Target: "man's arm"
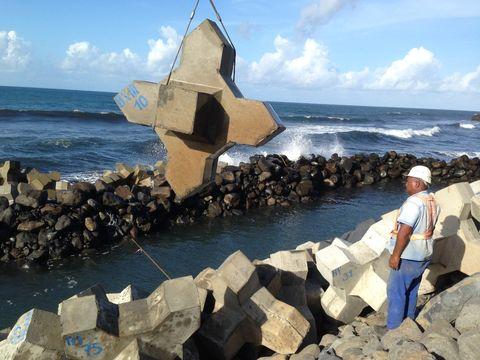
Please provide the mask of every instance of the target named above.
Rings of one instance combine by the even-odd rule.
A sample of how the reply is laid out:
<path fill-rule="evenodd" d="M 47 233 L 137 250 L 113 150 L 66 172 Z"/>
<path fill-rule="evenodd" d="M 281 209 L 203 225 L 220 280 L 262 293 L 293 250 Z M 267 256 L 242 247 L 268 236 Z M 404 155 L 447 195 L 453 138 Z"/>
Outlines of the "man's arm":
<path fill-rule="evenodd" d="M 413 232 L 413 227 L 405 224 L 401 224 L 398 232 L 396 241 L 395 246 L 389 261 L 389 265 L 391 269 L 397 270 L 399 266 L 401 256 L 403 252 L 407 246 L 410 240 L 410 238 Z"/>

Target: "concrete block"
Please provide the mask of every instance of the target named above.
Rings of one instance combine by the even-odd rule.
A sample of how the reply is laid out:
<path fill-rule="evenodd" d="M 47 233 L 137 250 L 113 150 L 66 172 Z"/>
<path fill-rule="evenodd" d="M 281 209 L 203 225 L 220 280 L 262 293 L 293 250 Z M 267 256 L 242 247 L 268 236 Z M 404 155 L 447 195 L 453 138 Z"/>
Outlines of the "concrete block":
<path fill-rule="evenodd" d="M 68 190 L 70 189 L 70 185 L 68 181 L 57 181 L 55 184 L 55 190 Z"/>
<path fill-rule="evenodd" d="M 164 82 L 157 84 L 140 81 L 136 81 L 121 91 L 114 99 L 126 116 L 128 121 L 143 125 L 153 126 L 168 151 L 166 178 L 179 199 L 185 198 L 196 192 L 213 180 L 216 172 L 218 157 L 236 143 L 255 146 L 263 145 L 284 129 L 273 109 L 265 103 L 244 99 L 232 82 L 226 81 L 232 73 L 235 55 L 233 49 L 215 23 L 207 19 L 186 36 L 180 64 L 173 73 L 168 84 Z"/>
<path fill-rule="evenodd" d="M 480 196 L 480 180 L 477 180 L 477 181 L 470 183 L 470 185 L 474 194 L 477 196 Z"/>
<path fill-rule="evenodd" d="M 363 238 L 363 237 L 371 226 L 375 223 L 375 219 L 367 219 L 356 226 L 354 230 L 348 232 L 341 236 L 342 239 L 351 243 L 355 243 Z"/>
<path fill-rule="evenodd" d="M 244 332 L 246 317 L 245 313 L 241 310 L 224 307 L 218 311 L 212 314 L 204 320 L 198 334 L 199 340 L 203 348 L 208 350 L 209 356 L 216 359 L 232 359 L 246 342 Z"/>
<path fill-rule="evenodd" d="M 147 342 L 153 346 L 157 343 L 170 343 L 183 344 L 200 326 L 200 301 L 197 287 L 190 275 L 185 277 L 169 280 L 163 283 L 146 299 L 149 310 L 150 321 L 154 328 L 152 332 L 142 335 L 142 341 Z"/>
<path fill-rule="evenodd" d="M 20 162 L 16 161 L 5 161 L 1 167 L 0 168 L 0 177 L 3 181 L 3 184 L 12 183 L 16 183 L 20 181 L 21 175 L 20 170 L 21 172 Z"/>
<path fill-rule="evenodd" d="M 29 184 L 36 190 L 43 190 L 47 188 L 53 181 L 48 175 L 49 174 L 42 173 L 35 169 L 33 169 L 28 173 L 27 174 L 27 179 Z"/>
<path fill-rule="evenodd" d="M 133 285 L 129 285 L 119 293 L 114 293 L 106 294 L 108 300 L 113 303 L 119 305 L 119 304 L 128 302 L 144 298 L 148 296 L 148 293 L 142 290 L 138 289 L 134 286 Z"/>
<path fill-rule="evenodd" d="M 121 176 L 122 178 L 127 179 L 131 178 L 133 176 L 134 170 L 133 168 L 125 164 L 121 163 L 117 163 L 116 166 L 116 170 L 117 174 Z"/>
<path fill-rule="evenodd" d="M 69 357 L 75 359 L 88 359 L 92 357 L 103 359 L 114 357 L 121 351 L 126 344 L 128 340 L 118 338 L 118 306 L 109 302 L 105 294 L 100 291 L 93 295 L 83 295 L 94 292 L 89 290 L 85 293 L 81 293 L 76 297 L 62 302 L 61 311 L 62 336 L 65 342 L 65 354 Z"/>
<path fill-rule="evenodd" d="M 367 305 L 360 297 L 347 295 L 346 291 L 330 286 L 325 292 L 321 299 L 322 308 L 328 316 L 344 323 L 352 322 L 356 316 L 358 316 Z"/>
<path fill-rule="evenodd" d="M 290 286 L 297 285 L 304 285 L 308 272 L 308 268 L 307 264 L 308 254 L 306 250 L 296 250 L 292 251 L 280 251 L 270 255 L 271 265 L 280 270 L 280 278 L 282 285 Z"/>
<path fill-rule="evenodd" d="M 7 337 L 6 342 L 16 347 L 21 353 L 22 349 L 27 350 L 28 346 L 20 346 L 26 343 L 30 345 L 36 345 L 44 349 L 54 351 L 61 351 L 63 348 L 63 343 L 61 337 L 60 317 L 56 314 L 41 310 L 36 309 L 32 309 L 19 318 Z"/>
<path fill-rule="evenodd" d="M 324 278 L 333 286 L 349 291 L 353 288 L 358 280 L 362 275 L 368 263 L 378 257 L 374 251 L 362 241 L 356 243 L 347 247 L 346 244 L 339 239 L 335 239 L 331 246 L 319 251 L 316 256 L 317 268 Z"/>
<path fill-rule="evenodd" d="M 471 275 L 480 271 L 480 266 L 478 259 L 480 256 L 480 235 L 472 219 L 468 219 L 461 221 L 456 234 L 447 238 L 439 240 L 435 244 L 433 260 L 445 266 L 449 271 L 458 270 L 468 275 Z"/>
<path fill-rule="evenodd" d="M 218 275 L 225 281 L 229 289 L 231 289 L 238 298 L 239 303 L 241 304 L 260 288 L 260 284 L 257 272 L 255 267 L 249 259 L 240 251 L 237 251 L 229 256 L 220 266 L 217 271 Z"/>
<path fill-rule="evenodd" d="M 271 265 L 271 260 L 270 258 L 265 261 L 257 261 L 259 260 L 254 261 L 261 286 L 265 287 L 272 295 L 277 296 L 282 286 L 280 271 L 275 267 Z"/>
<path fill-rule="evenodd" d="M 390 238 L 390 234 L 394 227 L 394 222 L 397 214 L 397 210 L 395 210 L 390 212 L 383 215 L 381 220 L 372 225 L 367 231 L 361 240 L 376 253 L 380 256 L 385 249 L 386 245 Z"/>
<path fill-rule="evenodd" d="M 435 263 L 430 265 L 425 271 L 422 277 L 421 283 L 419 289 L 418 294 L 421 295 L 429 294 L 434 292 L 436 288 L 436 284 L 439 277 L 440 276 L 449 272 L 449 269 L 445 266 L 439 263 Z"/>
<path fill-rule="evenodd" d="M 34 189 L 30 184 L 21 182 L 17 184 L 17 188 L 18 194 L 28 194 L 31 190 L 35 190 Z"/>
<path fill-rule="evenodd" d="M 474 194 L 469 183 L 462 183 L 454 184 L 440 190 L 435 193 L 435 198 L 441 209 L 434 233 L 433 239 L 435 239 L 452 236 L 456 234 L 459 228 L 461 220 L 465 220 L 470 217 L 471 207 L 471 200 Z"/>
<path fill-rule="evenodd" d="M 139 343 L 138 339 L 134 339 L 112 360 L 150 360 L 154 358 L 150 357 L 143 352 Z"/>
<path fill-rule="evenodd" d="M 242 306 L 249 319 L 260 329 L 261 335 L 260 344 L 280 354 L 291 354 L 296 352 L 310 330 L 310 324 L 301 314 L 298 310 L 276 299 L 270 294 L 266 288 L 262 287 L 249 298 Z"/>
<path fill-rule="evenodd" d="M 471 201 L 471 213 L 473 218 L 480 223 L 480 195 L 473 197 Z"/>
<path fill-rule="evenodd" d="M 8 199 L 10 204 L 12 204 L 17 196 L 18 196 L 18 192 L 16 188 L 15 184 L 7 184 L 9 183 L 1 185 L 0 188 L 0 196 L 2 196 Z"/>
<path fill-rule="evenodd" d="M 376 311 L 379 311 L 386 302 L 387 294 L 387 283 L 386 279 L 383 279 L 374 271 L 373 266 L 370 265 L 363 273 L 354 286 L 350 292 L 350 295 L 359 297 Z"/>

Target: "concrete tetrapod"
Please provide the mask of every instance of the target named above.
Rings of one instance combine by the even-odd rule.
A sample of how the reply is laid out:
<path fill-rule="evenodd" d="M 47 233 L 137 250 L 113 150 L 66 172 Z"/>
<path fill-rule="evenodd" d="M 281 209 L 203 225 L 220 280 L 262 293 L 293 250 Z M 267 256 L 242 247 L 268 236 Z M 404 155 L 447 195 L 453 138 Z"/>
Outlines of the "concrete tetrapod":
<path fill-rule="evenodd" d="M 244 99 L 241 93 L 231 79 L 236 54 L 234 49 L 214 22 L 206 20 L 185 37 L 180 64 L 168 80 L 163 80 L 161 84 L 139 81 L 135 81 L 115 96 L 115 101 L 130 122 L 154 127 L 168 151 L 168 161 L 166 169 L 166 177 L 179 199 L 184 198 L 199 190 L 213 179 L 216 172 L 218 157 L 235 144 L 242 144 L 256 146 L 262 145 L 285 129 L 274 111 L 267 103 Z"/>
<path fill-rule="evenodd" d="M 470 217 L 471 209 L 471 200 L 474 195 L 470 183 L 464 182 L 451 185 L 445 188 L 440 190 L 435 193 L 435 198 L 441 209 L 435 229 L 433 239 L 439 239 L 455 235 L 460 227 L 460 221 L 468 219 Z"/>
<path fill-rule="evenodd" d="M 242 306 L 249 319 L 254 325 L 260 329 L 259 338 L 253 339 L 247 339 L 251 342 L 260 344 L 280 354 L 290 354 L 295 353 L 303 342 L 310 329 L 310 324 L 297 309 L 276 299 L 266 288 L 262 287 L 249 298 Z M 250 332 L 250 334 L 255 336 L 255 331 Z"/>
<path fill-rule="evenodd" d="M 480 271 L 480 265 L 478 260 L 480 256 L 480 234 L 473 220 L 472 219 L 460 220 L 459 228 L 455 234 L 444 239 L 438 240 L 437 241 L 434 252 L 433 261 L 441 264 L 451 271 L 459 270 L 467 275 L 471 275 L 479 271 Z"/>
<path fill-rule="evenodd" d="M 367 305 L 360 297 L 347 295 L 346 291 L 330 285 L 321 298 L 322 307 L 327 315 L 336 320 L 346 323 L 351 322 L 357 316 L 358 316 Z"/>
<path fill-rule="evenodd" d="M 60 318 L 56 314 L 36 309 L 32 309 L 19 318 L 6 339 L 0 343 L 0 352 L 2 360 L 28 360 L 32 359 L 45 360 L 49 360 L 62 359 L 63 345 L 61 335 Z"/>
<path fill-rule="evenodd" d="M 276 295 L 276 298 L 297 309 L 307 319 L 310 324 L 310 330 L 305 339 L 306 344 L 317 342 L 317 330 L 315 319 L 307 304 L 306 289 L 306 282 L 308 271 L 307 259 L 310 257 L 307 250 L 295 250 L 293 251 L 280 251 L 270 255 L 271 265 L 279 270 L 279 274 L 281 287 Z"/>
<path fill-rule="evenodd" d="M 479 223 L 480 223 L 480 195 L 473 197 L 471 203 L 471 213 L 473 218 Z"/>

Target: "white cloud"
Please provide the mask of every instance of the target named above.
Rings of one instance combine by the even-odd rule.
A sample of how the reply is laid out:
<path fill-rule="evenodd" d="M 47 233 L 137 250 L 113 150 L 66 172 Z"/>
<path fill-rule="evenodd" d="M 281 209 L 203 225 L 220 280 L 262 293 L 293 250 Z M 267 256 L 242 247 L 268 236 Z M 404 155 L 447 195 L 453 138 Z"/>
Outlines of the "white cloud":
<path fill-rule="evenodd" d="M 29 44 L 20 37 L 19 37 L 15 31 L 0 31 L 0 71 L 16 71 L 24 69 L 28 64 L 30 59 Z"/>
<path fill-rule="evenodd" d="M 316 28 L 329 22 L 333 17 L 337 13 L 348 4 L 354 3 L 354 0 L 317 0 L 304 7 L 301 11 L 300 18 L 298 22 L 297 26 L 301 31 L 306 33 L 310 33 L 314 32 Z"/>
<path fill-rule="evenodd" d="M 440 86 L 440 90 L 446 91 L 467 92 L 480 92 L 480 64 L 474 71 L 464 74 L 456 73 L 444 79 L 443 80 Z"/>
<path fill-rule="evenodd" d="M 391 65 L 384 70 L 378 70 L 376 78 L 373 83 L 368 85 L 369 88 L 376 89 L 418 90 L 424 90 L 430 88 L 432 83 L 436 81 L 436 75 L 439 68 L 440 64 L 432 52 L 422 47 L 417 48 L 413 48 L 406 54 L 404 58 L 392 62 Z"/>
<path fill-rule="evenodd" d="M 330 59 L 327 47 L 313 39 L 309 38 L 303 43 L 297 44 L 290 40 L 278 35 L 274 41 L 275 51 L 264 53 L 259 60 L 250 63 L 242 62 L 241 68 L 243 77 L 248 81 L 255 84 L 267 84 L 285 88 L 306 88 L 310 89 L 331 88 L 362 90 L 417 91 L 427 91 L 480 92 L 480 65 L 473 71 L 466 74 L 456 74 L 442 78 L 440 74 L 441 64 L 432 51 L 421 47 L 413 48 L 408 51 L 404 57 L 393 61 L 388 66 L 371 69 L 367 67 L 359 71 L 341 71 L 335 67 Z"/>
<path fill-rule="evenodd" d="M 149 51 L 145 59 L 128 48 L 126 48 L 119 52 L 103 52 L 94 45 L 87 41 L 83 41 L 74 43 L 69 46 L 66 52 L 66 56 L 61 64 L 61 68 L 66 71 L 72 73 L 88 73 L 98 75 L 117 76 L 122 76 L 126 74 L 137 74 L 142 73 L 145 75 L 158 76 L 164 74 L 168 71 L 181 38 L 172 27 L 162 27 L 160 31 L 161 37 L 156 40 L 150 39 L 147 43 L 149 47 Z"/>
<path fill-rule="evenodd" d="M 326 85 L 334 81 L 336 75 L 336 71 L 330 63 L 328 56 L 328 51 L 326 47 L 312 39 L 307 39 L 301 48 L 299 48 L 289 40 L 278 35 L 274 40 L 275 52 L 265 53 L 258 62 L 254 62 L 250 64 L 248 77 L 250 81 L 257 83 L 267 82 L 280 84 L 285 83 L 292 84 L 296 86 L 303 87 Z"/>
<path fill-rule="evenodd" d="M 156 74 L 163 74 L 168 72 L 176 52 L 181 41 L 181 37 L 177 34 L 176 30 L 169 26 L 162 26 L 160 30 L 161 38 L 156 40 L 150 39 L 148 43 L 150 50 L 147 57 L 147 66 L 150 71 Z"/>

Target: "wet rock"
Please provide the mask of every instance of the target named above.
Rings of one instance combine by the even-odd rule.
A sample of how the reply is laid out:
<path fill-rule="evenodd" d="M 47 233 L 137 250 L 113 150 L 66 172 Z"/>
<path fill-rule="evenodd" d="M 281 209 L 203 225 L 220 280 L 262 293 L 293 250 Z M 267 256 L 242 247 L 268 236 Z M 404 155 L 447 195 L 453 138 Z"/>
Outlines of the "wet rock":
<path fill-rule="evenodd" d="M 313 189 L 313 184 L 311 180 L 304 180 L 300 181 L 296 188 L 296 193 L 300 196 L 308 196 L 312 193 Z"/>
<path fill-rule="evenodd" d="M 45 191 L 35 190 L 31 190 L 23 194 L 18 195 L 15 199 L 15 203 L 23 206 L 33 208 L 37 208 L 43 205 L 47 199 L 47 192 Z"/>
<path fill-rule="evenodd" d="M 26 246 L 34 244 L 37 240 L 37 236 L 34 234 L 27 232 L 21 232 L 17 234 L 15 240 L 16 238 L 15 246 L 17 249 L 21 249 L 25 247 Z"/>
<path fill-rule="evenodd" d="M 222 209 L 221 205 L 217 202 L 213 202 L 208 205 L 207 216 L 210 217 L 217 217 L 221 215 L 222 213 Z"/>
<path fill-rule="evenodd" d="M 223 200 L 225 204 L 233 208 L 235 208 L 239 206 L 240 204 L 241 198 L 239 194 L 235 193 L 230 193 L 225 195 Z"/>
<path fill-rule="evenodd" d="M 96 230 L 98 226 L 96 222 L 91 217 L 87 217 L 84 222 L 85 224 L 85 228 L 90 231 L 92 232 L 96 231 Z"/>
<path fill-rule="evenodd" d="M 9 201 L 6 197 L 2 196 L 0 196 L 0 212 L 1 212 L 8 208 L 9 206 Z"/>
<path fill-rule="evenodd" d="M 13 208 L 10 207 L 2 211 L 0 211 L 0 223 L 6 224 L 6 225 L 11 227 L 15 223 L 16 217 L 15 213 L 13 209 Z"/>
<path fill-rule="evenodd" d="M 42 221 L 38 220 L 33 220 L 31 221 L 25 221 L 21 223 L 17 226 L 17 230 L 20 231 L 25 231 L 30 232 L 38 229 L 44 226 L 46 224 Z"/>
<path fill-rule="evenodd" d="M 57 201 L 62 204 L 64 205 L 71 206 L 79 206 L 84 203 L 85 197 L 85 193 L 77 189 L 72 189 L 74 190 L 63 190 L 57 191 Z"/>
<path fill-rule="evenodd" d="M 55 230 L 57 231 L 61 231 L 66 229 L 70 227 L 72 223 L 71 219 L 67 215 L 63 215 L 61 216 L 60 216 L 55 225 Z"/>
<path fill-rule="evenodd" d="M 111 207 L 119 207 L 125 204 L 125 201 L 117 195 L 114 194 L 110 192 L 104 192 L 102 196 L 102 202 L 104 206 Z"/>

